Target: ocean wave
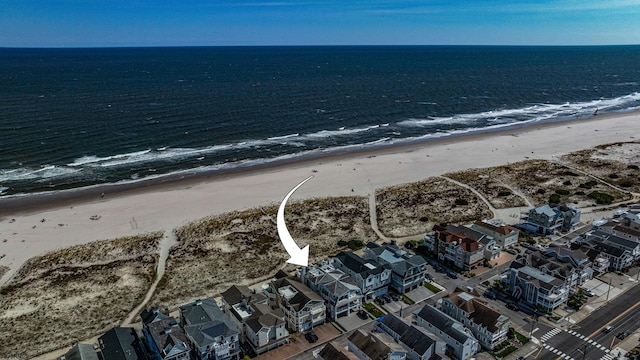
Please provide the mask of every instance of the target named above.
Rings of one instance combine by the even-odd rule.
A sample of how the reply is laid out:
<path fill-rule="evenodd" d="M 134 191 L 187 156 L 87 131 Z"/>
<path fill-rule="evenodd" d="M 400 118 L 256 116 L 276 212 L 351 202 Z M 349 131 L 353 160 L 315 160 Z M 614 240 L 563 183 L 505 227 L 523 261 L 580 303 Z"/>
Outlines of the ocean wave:
<path fill-rule="evenodd" d="M 492 110 L 478 113 L 458 114 L 447 117 L 409 118 L 398 123 L 399 126 L 412 127 L 420 127 L 440 125 L 444 124 L 449 125 L 470 125 L 476 123 L 480 126 L 484 126 L 482 122 L 492 123 L 496 122 L 505 123 L 519 123 L 537 121 L 543 121 L 556 119 L 558 120 L 583 117 L 592 115 L 595 109 L 605 112 L 608 111 L 617 111 L 638 106 L 636 103 L 640 101 L 640 93 L 636 92 L 631 94 L 609 99 L 600 99 L 583 102 L 556 104 L 536 104 L 521 108 Z"/>
<path fill-rule="evenodd" d="M 0 170 L 0 182 L 40 179 L 47 179 L 72 175 L 77 173 L 81 170 L 65 167 L 66 166 L 47 165 L 39 168 L 28 168 L 30 167 L 6 170 Z"/>

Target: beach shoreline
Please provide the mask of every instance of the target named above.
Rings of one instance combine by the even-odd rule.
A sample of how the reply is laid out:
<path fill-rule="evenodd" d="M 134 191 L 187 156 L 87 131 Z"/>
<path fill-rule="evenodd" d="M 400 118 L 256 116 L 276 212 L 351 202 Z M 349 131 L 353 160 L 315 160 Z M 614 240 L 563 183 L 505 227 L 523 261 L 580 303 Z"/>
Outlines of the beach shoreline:
<path fill-rule="evenodd" d="M 22 194 L 0 196 L 0 220 L 12 214 L 26 213 L 97 200 L 105 195 L 114 196 L 125 196 L 136 192 L 157 191 L 186 184 L 194 184 L 219 180 L 228 177 L 242 176 L 266 171 L 305 166 L 309 164 L 334 161 L 356 157 L 364 155 L 371 156 L 383 155 L 439 145 L 457 141 L 469 141 L 473 139 L 479 140 L 488 137 L 525 132 L 532 128 L 550 128 L 606 119 L 635 114 L 640 114 L 640 109 L 634 112 L 618 113 L 607 113 L 580 119 L 519 124 L 497 129 L 487 128 L 472 131 L 468 133 L 450 134 L 445 136 L 406 141 L 394 144 L 383 144 L 376 146 L 363 146 L 362 148 L 337 150 L 326 153 L 313 153 L 254 165 L 240 166 L 234 168 L 199 171 L 195 169 L 189 169 L 181 171 L 133 181 L 126 181 L 91 185 L 77 188 Z"/>
<path fill-rule="evenodd" d="M 640 134 L 640 112 L 601 114 L 592 118 L 557 122 L 539 123 L 527 126 L 452 136 L 414 143 L 297 160 L 290 163 L 272 164 L 230 172 L 210 174 L 196 174 L 157 182 L 94 186 L 87 188 L 6 198 L 0 198 L 0 254 L 5 254 L 0 265 L 11 268 L 0 280 L 0 285 L 4 284 L 27 259 L 57 249 L 93 241 L 156 231 L 171 231 L 177 227 L 206 216 L 278 203 L 291 188 L 311 174 L 314 178 L 298 190 L 292 200 L 319 197 L 358 195 L 371 196 L 379 188 L 413 182 L 448 172 L 502 165 L 531 158 L 551 160 L 570 152 L 614 142 L 634 141 L 633 134 Z"/>

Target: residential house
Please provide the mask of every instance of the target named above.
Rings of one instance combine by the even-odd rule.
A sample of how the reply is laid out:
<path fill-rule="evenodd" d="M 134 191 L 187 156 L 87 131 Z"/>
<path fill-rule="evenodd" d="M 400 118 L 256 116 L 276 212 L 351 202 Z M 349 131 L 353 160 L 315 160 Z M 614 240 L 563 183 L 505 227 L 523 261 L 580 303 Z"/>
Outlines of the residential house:
<path fill-rule="evenodd" d="M 551 275 L 546 274 L 539 270 L 528 265 L 524 265 L 518 261 L 513 261 L 509 270 L 507 280 L 510 291 L 513 297 L 522 301 L 530 306 L 534 309 L 538 307 L 546 311 L 550 311 L 557 308 L 563 303 L 567 301 L 569 293 L 568 285 L 563 281 Z"/>
<path fill-rule="evenodd" d="M 210 360 L 237 359 L 240 353 L 239 338 L 239 331 L 232 322 L 228 315 L 222 312 L 213 298 L 200 299 L 179 307 L 180 317 L 187 337 L 193 349 L 198 360 Z"/>
<path fill-rule="evenodd" d="M 414 313 L 414 321 L 419 325 L 442 340 L 446 343 L 447 354 L 450 354 L 455 360 L 465 360 L 470 358 L 480 350 L 480 344 L 469 329 L 465 328 L 463 324 L 430 305 L 426 305 L 421 309 Z"/>
<path fill-rule="evenodd" d="M 98 342 L 100 350 L 99 355 L 102 360 L 147 360 L 146 352 L 142 343 L 135 329 L 122 327 L 114 327 L 98 338 Z"/>
<path fill-rule="evenodd" d="M 74 346 L 59 359 L 64 360 L 99 360 L 98 354 L 94 348 L 91 344 L 78 343 Z"/>
<path fill-rule="evenodd" d="M 467 236 L 472 230 L 465 227 L 450 225 L 444 227 L 440 225 L 435 225 L 430 233 L 426 234 L 424 240 L 424 244 L 426 248 L 436 254 L 439 260 L 451 263 L 452 266 L 464 270 L 469 270 L 474 269 L 481 264 L 484 258 L 484 245 L 479 242 L 472 236 Z"/>
<path fill-rule="evenodd" d="M 526 218 L 527 223 L 534 226 L 536 230 L 536 232 L 542 235 L 554 234 L 560 230 L 567 231 L 573 230 L 580 223 L 581 211 L 576 207 L 572 206 L 560 205 L 553 207 L 549 205 L 543 205 L 530 210 Z"/>
<path fill-rule="evenodd" d="M 267 351 L 287 343 L 289 338 L 289 333 L 286 327 L 286 321 L 284 313 L 281 308 L 269 306 L 266 295 L 252 290 L 245 286 L 233 285 L 221 294 L 222 300 L 222 310 L 229 315 L 230 318 L 237 328 L 241 329 L 241 336 L 242 340 L 248 343 L 256 354 L 261 354 Z"/>
<path fill-rule="evenodd" d="M 634 253 L 640 252 L 640 244 L 628 239 L 623 238 L 600 230 L 592 230 L 582 236 L 578 243 L 580 245 L 585 246 L 600 252 L 600 256 L 606 258 L 609 262 L 609 268 L 613 270 L 619 271 L 632 265 L 635 258 Z"/>
<path fill-rule="evenodd" d="M 359 328 L 348 337 L 348 350 L 356 355 L 361 360 L 403 360 L 407 359 L 407 353 L 403 348 L 387 335 L 383 333 L 366 333 Z"/>
<path fill-rule="evenodd" d="M 427 266 L 426 260 L 421 255 L 410 255 L 401 249 L 393 242 L 380 245 L 370 241 L 364 249 L 364 254 L 366 259 L 377 261 L 377 263 L 387 267 L 392 270 L 390 287 L 398 293 L 402 294 L 422 286 L 424 282 Z"/>
<path fill-rule="evenodd" d="M 325 323 L 326 317 L 326 310 L 325 301 L 318 295 L 305 285 L 295 279 L 289 278 L 281 278 L 272 281 L 262 289 L 269 300 L 269 305 L 280 307 L 284 313 L 289 330 L 293 332 L 301 332 L 309 330 L 314 327 Z"/>
<path fill-rule="evenodd" d="M 591 239 L 598 240 L 611 246 L 629 251 L 634 260 L 640 259 L 640 241 L 638 241 L 638 235 L 640 235 L 640 230 L 624 227 L 620 225 L 616 225 L 615 227 L 609 228 L 604 227 L 601 229 L 592 230 L 584 235 L 587 241 Z"/>
<path fill-rule="evenodd" d="M 528 251 L 526 253 L 518 255 L 514 261 L 524 265 L 530 266 L 544 273 L 559 279 L 563 282 L 570 288 L 580 285 L 593 278 L 593 270 L 590 262 L 587 256 L 582 252 L 559 247 L 551 247 L 544 250 Z"/>
<path fill-rule="evenodd" d="M 381 296 L 388 292 L 388 287 L 391 282 L 391 269 L 385 267 L 379 264 L 374 260 L 364 259 L 350 251 L 343 251 L 331 259 L 333 266 L 349 275 L 355 282 L 361 290 L 365 299 L 371 299 L 377 296 Z"/>
<path fill-rule="evenodd" d="M 424 328 L 419 328 L 409 324 L 403 319 L 390 312 L 380 321 L 375 326 L 376 329 L 385 333 L 402 346 L 407 353 L 407 359 L 414 360 L 428 360 L 436 353 L 436 340 L 429 336 Z"/>
<path fill-rule="evenodd" d="M 513 248 L 517 245 L 519 236 L 519 230 L 516 228 L 505 224 L 501 221 L 496 219 L 491 220 L 475 221 L 470 227 L 474 230 L 482 233 L 494 239 L 497 245 L 503 249 L 509 249 Z"/>
<path fill-rule="evenodd" d="M 472 294 L 457 287 L 451 294 L 442 299 L 440 310 L 462 324 L 472 332 L 475 338 L 479 341 L 480 345 L 490 350 L 507 339 L 508 332 L 510 321 L 509 317 L 488 306 L 486 302 L 476 297 L 477 293 L 473 290 Z"/>
<path fill-rule="evenodd" d="M 143 332 L 145 341 L 150 352 L 153 360 L 189 360 L 191 348 L 189 345 L 189 340 L 184 330 L 178 325 L 178 321 L 174 318 L 156 312 L 154 315 L 154 308 L 150 311 L 144 311 L 141 316 L 143 320 L 151 321 L 148 323 L 143 322 Z"/>
<path fill-rule="evenodd" d="M 363 296 L 362 291 L 349 276 L 342 271 L 337 269 L 329 262 L 325 261 L 318 264 L 302 268 L 300 274 L 302 282 L 322 297 L 325 301 L 329 319 L 333 321 L 340 317 L 349 315 L 361 309 Z"/>
<path fill-rule="evenodd" d="M 314 352 L 314 358 L 321 360 L 358 360 L 358 357 L 354 353 L 347 351 L 343 351 L 341 346 L 333 341 L 326 344 L 320 351 Z"/>

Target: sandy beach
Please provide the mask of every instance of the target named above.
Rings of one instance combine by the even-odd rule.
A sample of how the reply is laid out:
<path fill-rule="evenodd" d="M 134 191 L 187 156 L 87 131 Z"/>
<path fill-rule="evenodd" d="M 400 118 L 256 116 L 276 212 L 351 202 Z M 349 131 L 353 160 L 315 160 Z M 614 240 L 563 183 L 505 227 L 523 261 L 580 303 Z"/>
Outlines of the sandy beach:
<path fill-rule="evenodd" d="M 57 249 L 101 239 L 107 239 L 149 232 L 171 230 L 190 221 L 210 215 L 280 202 L 291 188 L 310 175 L 315 176 L 295 193 L 291 199 L 300 199 L 314 197 L 373 194 L 375 189 L 419 180 L 452 171 L 493 166 L 529 159 L 543 159 L 550 160 L 567 153 L 601 144 L 634 140 L 634 135 L 640 134 L 640 112 L 623 114 L 599 115 L 591 119 L 535 125 L 523 128 L 461 136 L 405 146 L 335 156 L 231 174 L 214 175 L 152 186 L 146 186 L 115 193 L 91 194 L 84 198 L 33 206 L 28 198 L 23 199 L 26 208 L 19 208 L 13 203 L 9 211 L 0 199 L 0 256 L 0 265 L 10 268 L 0 280 L 0 285 L 4 284 L 27 259 Z"/>

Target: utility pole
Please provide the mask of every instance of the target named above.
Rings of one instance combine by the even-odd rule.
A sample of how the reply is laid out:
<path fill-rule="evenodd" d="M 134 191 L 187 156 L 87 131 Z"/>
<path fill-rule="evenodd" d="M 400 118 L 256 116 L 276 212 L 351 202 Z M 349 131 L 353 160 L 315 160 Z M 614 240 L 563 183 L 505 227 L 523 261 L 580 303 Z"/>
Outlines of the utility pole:
<path fill-rule="evenodd" d="M 583 351 L 583 355 L 582 360 L 585 360 L 586 356 L 586 350 L 588 345 L 589 344 L 585 342 L 584 345 Z"/>
<path fill-rule="evenodd" d="M 609 299 L 609 295 L 611 287 L 611 280 L 610 278 L 608 286 L 607 295 L 606 301 L 607 303 Z"/>

